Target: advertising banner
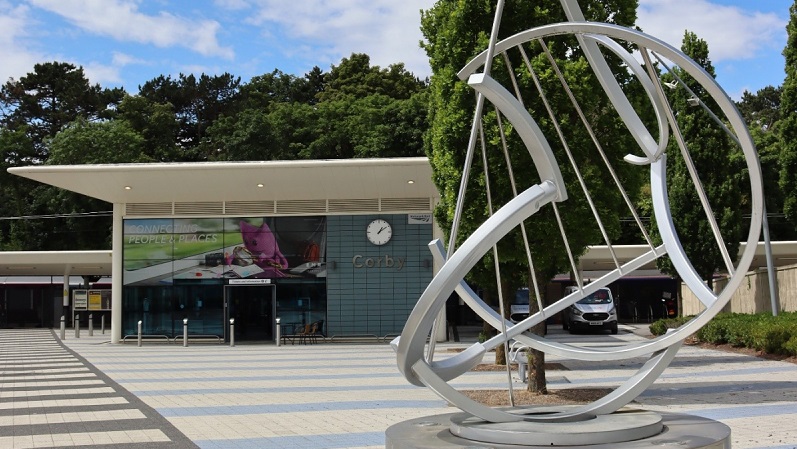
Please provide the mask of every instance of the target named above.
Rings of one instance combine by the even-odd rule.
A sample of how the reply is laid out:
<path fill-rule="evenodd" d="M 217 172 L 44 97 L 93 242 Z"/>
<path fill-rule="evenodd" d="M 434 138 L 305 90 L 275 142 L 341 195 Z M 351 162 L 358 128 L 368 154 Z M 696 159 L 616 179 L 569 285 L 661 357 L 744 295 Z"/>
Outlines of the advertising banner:
<path fill-rule="evenodd" d="M 299 277 L 325 277 L 326 217 L 245 217 L 237 218 L 140 219 L 124 220 L 124 285 L 158 285 L 214 279 L 263 279 Z"/>

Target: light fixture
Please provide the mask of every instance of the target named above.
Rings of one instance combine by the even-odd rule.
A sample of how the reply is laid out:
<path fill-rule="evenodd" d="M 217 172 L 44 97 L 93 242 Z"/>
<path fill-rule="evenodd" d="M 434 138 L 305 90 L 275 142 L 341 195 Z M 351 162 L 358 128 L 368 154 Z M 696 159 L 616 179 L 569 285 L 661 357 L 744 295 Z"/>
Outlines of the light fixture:
<path fill-rule="evenodd" d="M 413 180 L 408 180 L 407 183 L 409 184 L 413 184 L 416 182 Z"/>
<path fill-rule="evenodd" d="M 257 187 L 260 188 L 264 187 L 264 184 L 260 183 L 259 184 L 258 182 Z"/>
<path fill-rule="evenodd" d="M 663 83 L 665 86 L 671 89 L 676 89 L 678 85 L 676 81 L 671 81 L 673 82 L 667 82 Z"/>
<path fill-rule="evenodd" d="M 130 186 L 124 186 L 124 189 L 127 190 L 132 190 L 132 187 Z"/>
<path fill-rule="evenodd" d="M 698 106 L 700 105 L 700 101 L 697 97 L 693 96 L 688 99 L 687 100 L 688 105 L 694 107 Z"/>

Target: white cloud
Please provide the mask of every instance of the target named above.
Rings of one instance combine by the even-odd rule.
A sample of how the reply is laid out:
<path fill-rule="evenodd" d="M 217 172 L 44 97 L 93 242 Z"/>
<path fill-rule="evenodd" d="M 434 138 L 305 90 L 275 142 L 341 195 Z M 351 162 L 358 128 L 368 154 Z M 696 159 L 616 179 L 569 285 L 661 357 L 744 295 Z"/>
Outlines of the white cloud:
<path fill-rule="evenodd" d="M 0 84 L 4 83 L 10 78 L 18 79 L 31 71 L 35 63 L 41 62 L 43 58 L 41 53 L 32 48 L 29 41 L 32 37 L 27 34 L 27 29 L 32 21 L 29 15 L 29 8 L 23 5 L 12 7 L 8 2 L 0 2 L 0 42 Z"/>
<path fill-rule="evenodd" d="M 257 0 L 258 10 L 248 21 L 264 28 L 263 35 L 285 34 L 292 39 L 321 48 L 322 54 L 311 55 L 314 60 L 325 60 L 336 65 L 342 57 L 347 57 L 353 52 L 369 54 L 371 63 L 382 67 L 402 61 L 410 71 L 421 77 L 429 75 L 428 59 L 418 44 L 422 37 L 420 30 L 420 10 L 429 8 L 434 5 L 434 0 L 409 0 L 398 2 L 394 0 L 340 0 L 333 2 L 322 0 L 304 0 L 300 2 L 287 2 L 283 0 Z M 300 56 L 299 48 L 286 48 L 279 51 Z M 269 30 L 276 25 L 283 30 L 280 34 Z"/>
<path fill-rule="evenodd" d="M 150 44 L 160 47 L 185 47 L 205 56 L 216 56 L 232 59 L 234 55 L 231 48 L 221 46 L 217 40 L 216 35 L 220 27 L 218 22 L 210 20 L 190 20 L 163 11 L 157 16 L 147 15 L 138 11 L 137 1 L 123 0 L 75 0 L 68 2 L 61 0 L 30 0 L 31 4 L 59 15 L 87 32 L 110 37 L 116 40 Z"/>
<path fill-rule="evenodd" d="M 232 10 L 241 10 L 246 9 L 250 6 L 246 0 L 214 0 L 214 4 L 219 7 L 223 9 Z"/>
<path fill-rule="evenodd" d="M 708 43 L 711 61 L 715 63 L 724 61 L 750 59 L 756 57 L 759 52 L 781 46 L 785 39 L 785 31 L 786 21 L 771 13 L 754 12 L 756 2 L 750 2 L 749 10 L 743 10 L 737 7 L 717 5 L 706 0 L 640 0 L 637 24 L 646 33 L 663 40 L 680 49 L 685 30 L 693 32 Z"/>

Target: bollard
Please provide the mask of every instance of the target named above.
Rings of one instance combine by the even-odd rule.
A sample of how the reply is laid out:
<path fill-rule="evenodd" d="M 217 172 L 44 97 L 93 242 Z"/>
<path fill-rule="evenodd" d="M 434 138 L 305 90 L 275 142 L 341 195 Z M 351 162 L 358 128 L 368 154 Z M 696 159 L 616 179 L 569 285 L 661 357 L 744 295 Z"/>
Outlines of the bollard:
<path fill-rule="evenodd" d="M 142 345 L 142 322 L 140 319 L 137 324 L 137 332 L 138 330 L 137 339 L 137 343 L 138 347 L 141 347 Z"/>
<path fill-rule="evenodd" d="M 276 318 L 276 346 L 281 346 L 281 329 L 280 318 Z"/>
<path fill-rule="evenodd" d="M 89 319 L 88 324 L 88 334 L 89 336 L 93 336 L 93 314 L 89 314 L 88 319 Z"/>
<path fill-rule="evenodd" d="M 231 317 L 230 322 L 230 347 L 234 347 L 235 345 L 234 326 L 235 319 Z"/>
<path fill-rule="evenodd" d="M 66 328 L 65 317 L 64 315 L 61 316 L 60 329 L 60 335 L 62 340 L 65 340 L 65 332 Z"/>
<path fill-rule="evenodd" d="M 75 317 L 74 327 L 75 329 L 75 338 L 80 338 L 80 331 L 79 318 L 79 314 L 76 314 Z"/>
<path fill-rule="evenodd" d="M 104 313 L 101 317 L 101 331 L 104 336 L 105 330 L 105 316 Z"/>
<path fill-rule="evenodd" d="M 187 347 L 188 345 L 188 318 L 184 318 L 183 321 L 183 347 Z"/>

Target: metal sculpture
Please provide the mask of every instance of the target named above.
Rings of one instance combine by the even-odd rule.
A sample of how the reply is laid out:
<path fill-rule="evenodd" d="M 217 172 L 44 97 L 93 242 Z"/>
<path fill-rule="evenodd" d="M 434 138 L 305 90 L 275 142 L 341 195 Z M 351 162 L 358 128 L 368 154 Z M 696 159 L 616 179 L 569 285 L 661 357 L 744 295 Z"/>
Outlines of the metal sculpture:
<path fill-rule="evenodd" d="M 553 24 L 530 29 L 500 41 L 496 39 L 504 0 L 499 0 L 489 47 L 471 61 L 458 73 L 479 95 L 447 254 L 440 240 L 430 243 L 430 249 L 440 268 L 414 308 L 400 337 L 393 341 L 399 369 L 411 384 L 427 387 L 466 413 L 452 420 L 451 433 L 461 437 L 489 443 L 521 444 L 529 441 L 528 435 L 546 433 L 558 423 L 589 421 L 601 416 L 606 430 L 589 436 L 589 443 L 574 437 L 550 437 L 551 444 L 590 444 L 628 441 L 661 432 L 662 426 L 644 417 L 638 423 L 615 426 L 607 418 L 630 402 L 654 382 L 673 359 L 685 338 L 700 329 L 727 304 L 752 262 L 762 223 L 762 181 L 756 150 L 744 122 L 732 101 L 706 71 L 676 48 L 644 33 L 615 25 L 585 21 L 577 0 L 560 0 L 570 22 Z M 533 47 L 544 53 L 582 120 L 624 200 L 647 241 L 649 249 L 640 257 L 622 264 L 616 260 L 611 270 L 585 286 L 577 276 L 579 290 L 546 307 L 539 303 L 540 311 L 517 324 L 507 320 L 483 302 L 463 280 L 476 263 L 512 230 L 520 226 L 529 252 L 523 221 L 532 219 L 541 208 L 567 204 L 568 194 L 585 195 L 610 250 L 611 245 L 578 166 L 568 150 L 566 131 L 556 126 L 558 145 L 566 150 L 582 192 L 567 192 L 549 139 L 526 108 L 514 77 L 531 77 L 554 125 L 558 122 L 526 53 Z M 555 342 L 525 331 L 592 293 L 667 254 L 682 280 L 706 308 L 685 325 L 652 340 L 606 348 L 583 347 Z M 610 394 L 590 404 L 544 411 L 534 408 L 512 407 L 505 409 L 492 408 L 471 400 L 447 383 L 478 365 L 487 351 L 514 341 L 553 355 L 576 360 L 605 361 L 650 357 L 640 370 Z M 719 118 L 695 95 L 691 102 L 703 108 L 743 151 L 749 176 L 750 221 L 746 244 L 737 264 L 727 250 L 710 203 L 689 153 L 688 137 L 679 130 L 675 111 L 665 95 L 665 87 L 689 89 L 669 66 L 675 65 L 699 83 L 724 117 Z M 651 191 L 656 223 L 662 244 L 654 244 L 565 79 L 547 47 L 546 40 L 563 37 L 575 39 L 613 107 L 643 154 L 628 154 L 624 162 L 644 167 L 649 165 Z M 487 102 L 494 106 L 501 132 L 508 132 L 500 119 L 505 117 L 529 151 L 540 180 L 496 211 L 454 251 L 469 171 L 478 146 L 486 153 L 482 132 L 483 111 Z M 708 288 L 693 267 L 682 246 L 669 209 L 666 148 L 673 138 L 688 168 L 728 272 L 728 283 L 717 293 Z M 454 292 L 486 322 L 496 329 L 499 334 L 454 356 L 434 361 L 432 347 L 426 356 L 426 342 L 448 297 Z M 605 53 L 620 61 L 640 84 L 657 119 L 653 133 L 647 128 L 622 90 L 606 59 Z M 513 80 L 507 89 L 492 77 L 489 70 L 494 63 L 504 63 Z M 520 52 L 525 67 L 511 67 L 509 53 Z M 564 229 L 560 229 L 574 273 L 578 272 Z M 669 72 L 676 81 L 665 86 L 655 65 Z M 632 55 L 621 43 L 632 44 L 638 51 Z"/>

